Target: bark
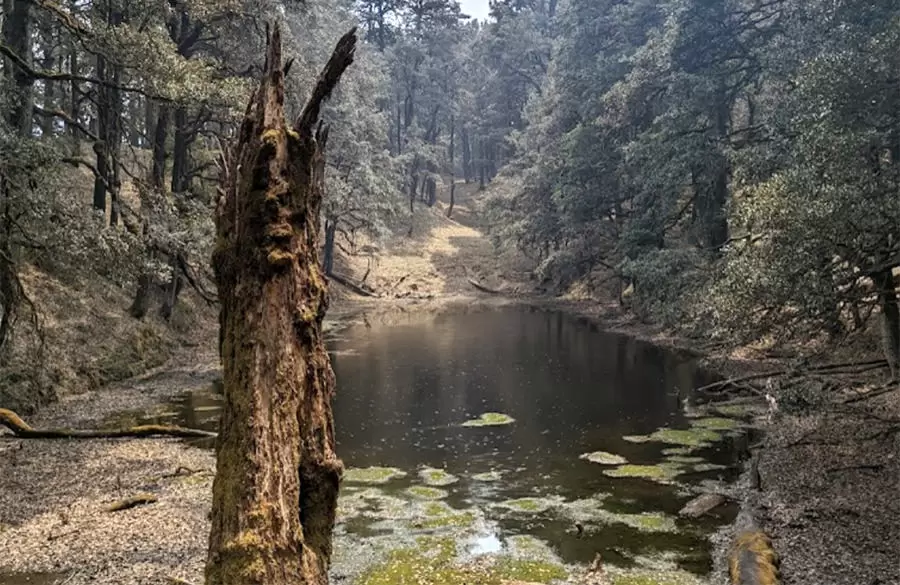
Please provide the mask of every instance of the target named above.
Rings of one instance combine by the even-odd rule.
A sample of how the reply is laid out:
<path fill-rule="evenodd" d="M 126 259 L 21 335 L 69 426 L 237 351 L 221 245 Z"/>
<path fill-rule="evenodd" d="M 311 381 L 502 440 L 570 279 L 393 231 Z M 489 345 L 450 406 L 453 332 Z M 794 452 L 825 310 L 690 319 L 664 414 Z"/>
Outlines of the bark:
<path fill-rule="evenodd" d="M 321 204 L 324 188 L 326 130 L 319 123 L 320 107 L 353 59 L 356 43 L 355 28 L 340 40 L 299 119 L 290 127 L 285 120 L 280 30 L 276 24 L 269 39 L 264 78 L 250 102 L 226 175 L 230 177 L 216 218 L 218 241 L 213 260 L 219 292 L 225 403 L 217 452 L 217 472 L 214 483 L 209 554 L 206 570 L 206 585 L 326 585 L 342 464 L 336 456 L 331 402 L 335 381 L 320 329 L 328 304 L 325 277 L 318 260 Z"/>
<path fill-rule="evenodd" d="M 878 290 L 879 302 L 882 313 L 882 344 L 886 360 L 890 367 L 892 380 L 896 380 L 898 376 L 898 363 L 900 363 L 900 313 L 892 269 L 888 268 L 878 273 L 874 277 L 875 283 Z"/>

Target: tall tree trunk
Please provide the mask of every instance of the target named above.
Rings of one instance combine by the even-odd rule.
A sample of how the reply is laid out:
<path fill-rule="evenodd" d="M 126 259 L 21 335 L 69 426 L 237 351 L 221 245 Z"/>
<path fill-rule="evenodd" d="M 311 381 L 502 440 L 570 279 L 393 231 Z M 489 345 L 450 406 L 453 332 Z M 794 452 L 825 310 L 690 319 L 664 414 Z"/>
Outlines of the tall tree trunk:
<path fill-rule="evenodd" d="M 485 141 L 483 137 L 479 137 L 477 140 L 478 150 L 478 156 L 477 160 L 479 172 L 479 190 L 484 190 L 486 186 L 486 169 L 485 146 Z"/>
<path fill-rule="evenodd" d="M 284 90 L 280 30 L 277 23 L 269 39 L 264 78 L 248 107 L 234 155 L 229 162 L 227 191 L 216 217 L 218 243 L 213 259 L 221 306 L 220 319 L 225 401 L 217 450 L 217 473 L 214 481 L 209 554 L 206 570 L 206 585 L 327 585 L 334 522 L 342 465 L 336 455 L 331 404 L 335 381 L 320 329 L 328 304 L 325 278 L 318 260 L 321 203 L 324 190 L 326 130 L 318 122 L 321 106 L 352 61 L 356 44 L 355 28 L 340 40 L 298 120 L 290 127 L 284 118 Z"/>
<path fill-rule="evenodd" d="M 173 156 L 171 187 L 172 193 L 181 193 L 187 190 L 188 155 L 189 139 L 189 132 L 186 107 L 182 106 L 178 106 L 175 110 L 174 117 L 174 133 Z"/>
<path fill-rule="evenodd" d="M 333 219 L 326 219 L 325 226 L 325 241 L 323 257 L 323 263 L 324 271 L 327 276 L 333 275 L 335 241 L 337 225 L 337 220 Z"/>
<path fill-rule="evenodd" d="M 166 144 L 168 132 L 170 113 L 170 107 L 161 103 L 158 107 L 158 115 L 154 130 L 153 141 L 153 161 L 151 177 L 152 184 L 158 191 L 162 191 L 165 183 L 166 151 Z"/>
<path fill-rule="evenodd" d="M 876 274 L 873 278 L 877 287 L 882 315 L 882 343 L 885 357 L 889 364 L 893 381 L 898 379 L 898 364 L 900 364 L 900 313 L 892 269 L 886 269 Z"/>
<path fill-rule="evenodd" d="M 44 80 L 42 102 L 44 108 L 48 110 L 52 110 L 56 109 L 56 81 Z M 56 57 L 52 48 L 45 48 L 45 54 L 41 64 L 42 69 L 46 71 L 52 71 L 56 66 Z M 46 116 L 41 119 L 41 137 L 48 138 L 54 134 L 54 118 L 50 116 Z"/>
<path fill-rule="evenodd" d="M 2 29 L 2 38 L 6 46 L 29 68 L 33 68 L 33 50 L 32 43 L 33 23 L 31 2 L 27 0 L 3 0 L 4 14 Z M 27 71 L 13 64 L 12 60 L 4 59 L 4 72 L 6 77 L 11 80 L 15 93 L 6 117 L 7 121 L 15 133 L 23 137 L 30 137 L 32 133 L 34 98 L 34 79 Z"/>
<path fill-rule="evenodd" d="M 471 146 L 468 132 L 464 123 L 461 130 L 463 165 L 463 171 L 465 183 L 468 184 L 471 180 L 473 176 L 472 169 L 472 159 Z"/>
<path fill-rule="evenodd" d="M 450 218 L 452 214 L 455 203 L 455 118 L 451 113 L 450 124 L 450 138 L 449 151 L 450 173 L 450 182 L 449 205 L 446 216 Z"/>

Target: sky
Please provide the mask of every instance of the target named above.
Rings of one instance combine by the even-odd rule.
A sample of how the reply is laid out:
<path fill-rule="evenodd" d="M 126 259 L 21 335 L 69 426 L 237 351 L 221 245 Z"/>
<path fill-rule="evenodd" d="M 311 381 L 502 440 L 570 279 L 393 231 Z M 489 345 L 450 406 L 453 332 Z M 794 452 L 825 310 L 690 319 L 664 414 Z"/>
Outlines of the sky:
<path fill-rule="evenodd" d="M 477 19 L 482 20 L 487 18 L 489 11 L 488 0 L 461 0 L 460 3 L 463 13 L 467 14 Z"/>

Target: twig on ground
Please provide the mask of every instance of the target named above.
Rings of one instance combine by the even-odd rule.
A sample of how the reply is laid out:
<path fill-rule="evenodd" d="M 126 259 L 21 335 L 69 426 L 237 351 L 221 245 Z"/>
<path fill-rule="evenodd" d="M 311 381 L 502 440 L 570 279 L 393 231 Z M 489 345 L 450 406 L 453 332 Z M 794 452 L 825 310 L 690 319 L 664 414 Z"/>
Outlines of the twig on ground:
<path fill-rule="evenodd" d="M 115 512 L 130 509 L 138 506 L 150 504 L 157 502 L 158 498 L 151 494 L 140 494 L 113 503 L 105 509 L 108 512 Z"/>

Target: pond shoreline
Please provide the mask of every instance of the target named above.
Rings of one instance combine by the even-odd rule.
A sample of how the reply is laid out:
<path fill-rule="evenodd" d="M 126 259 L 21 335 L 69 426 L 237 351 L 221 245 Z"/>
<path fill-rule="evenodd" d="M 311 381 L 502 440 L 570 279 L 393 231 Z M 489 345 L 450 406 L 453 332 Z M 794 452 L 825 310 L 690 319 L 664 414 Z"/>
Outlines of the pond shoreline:
<path fill-rule="evenodd" d="M 0 571 L 56 572 L 78 566 L 77 575 L 67 574 L 68 583 L 159 583 L 162 576 L 196 581 L 201 574 L 208 529 L 205 504 L 212 482 L 213 454 L 170 440 L 116 441 L 36 441 L 3 439 L 0 444 L 0 557 L 5 560 Z M 775 547 L 784 557 L 785 582 L 816 582 L 831 585 L 866 585 L 899 583 L 894 555 L 900 510 L 889 497 L 899 475 L 890 434 L 878 444 L 865 443 L 868 467 L 880 467 L 881 473 L 873 478 L 870 469 L 851 465 L 861 453 L 843 454 L 849 438 L 874 424 L 864 414 L 844 416 L 837 427 L 833 421 L 783 416 L 768 430 L 759 470 L 762 477 L 761 523 L 774 537 Z M 689 354 L 710 370 L 727 376 L 766 371 L 779 361 L 739 359 L 698 349 L 696 345 L 592 303 L 539 297 L 459 296 L 410 303 L 391 300 L 338 303 L 327 322 L 332 335 L 358 322 L 395 319 L 397 314 L 446 312 L 518 305 L 560 311 L 609 331 Z M 84 394 L 68 396 L 42 410 L 30 421 L 36 426 L 86 427 L 121 409 L 145 410 L 191 388 L 211 383 L 219 373 L 218 357 L 212 349 L 191 348 L 163 367 L 138 378 Z M 150 488 L 166 495 L 158 503 L 115 514 L 99 511 L 113 501 Z M 714 538 L 716 569 L 712 582 L 724 582 L 723 559 L 735 527 L 727 527 Z M 821 484 L 819 457 L 842 475 L 843 489 Z M 835 507 L 825 497 L 839 499 L 839 510 L 857 515 L 819 522 L 807 518 Z M 789 445 L 819 429 L 823 444 L 793 446 Z M 731 494 L 744 502 L 749 494 L 746 473 Z M 864 547 L 866 580 L 859 579 L 863 566 L 849 562 Z M 884 409 L 896 406 L 882 400 Z M 878 409 L 879 400 L 866 405 Z"/>
<path fill-rule="evenodd" d="M 744 529 L 760 528 L 769 534 L 780 557 L 783 583 L 821 583 L 825 585 L 900 585 L 900 565 L 895 558 L 900 546 L 900 504 L 895 496 L 900 480 L 900 404 L 894 392 L 863 403 L 861 408 L 833 412 L 829 409 L 796 415 L 778 413 L 774 421 L 756 420 L 765 437 L 758 450 L 759 468 L 751 471 L 749 457 L 739 480 L 730 487 L 728 495 L 741 503 L 741 512 L 733 525 L 725 526 L 713 537 L 715 567 L 712 582 L 728 582 L 727 556 L 735 536 Z M 702 347 L 699 341 L 673 335 L 658 326 L 646 324 L 625 313 L 615 304 L 561 298 L 527 297 L 515 300 L 531 306 L 560 311 L 609 331 L 689 355 L 707 370 L 726 379 L 783 369 L 788 360 L 772 358 L 760 359 L 730 355 L 720 347 Z M 751 476 L 758 472 L 760 480 L 758 491 Z M 840 480 L 822 477 L 839 472 Z"/>

